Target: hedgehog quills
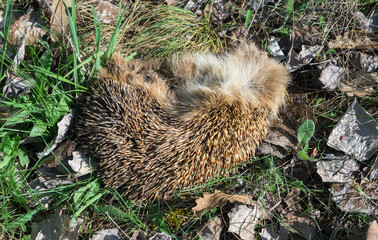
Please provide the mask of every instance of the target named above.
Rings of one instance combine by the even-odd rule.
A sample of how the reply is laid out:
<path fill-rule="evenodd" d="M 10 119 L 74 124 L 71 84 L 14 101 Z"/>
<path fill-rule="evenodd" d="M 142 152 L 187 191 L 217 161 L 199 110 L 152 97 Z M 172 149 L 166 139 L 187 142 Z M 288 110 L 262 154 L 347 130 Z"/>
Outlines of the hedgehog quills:
<path fill-rule="evenodd" d="M 158 74 L 141 62 L 126 63 L 120 55 L 115 54 L 109 61 L 108 66 L 100 71 L 95 81 L 90 84 L 78 116 L 77 129 L 77 141 L 89 155 L 100 162 L 100 175 L 107 186 L 120 189 L 122 193 L 136 200 L 170 199 L 177 190 L 205 183 L 211 177 L 244 161 L 253 156 L 257 147 L 266 134 L 269 123 L 277 114 L 280 108 L 285 102 L 286 90 L 290 77 L 284 66 L 269 58 L 252 44 L 221 55 L 205 54 L 183 54 L 172 57 L 164 66 L 164 74 Z"/>

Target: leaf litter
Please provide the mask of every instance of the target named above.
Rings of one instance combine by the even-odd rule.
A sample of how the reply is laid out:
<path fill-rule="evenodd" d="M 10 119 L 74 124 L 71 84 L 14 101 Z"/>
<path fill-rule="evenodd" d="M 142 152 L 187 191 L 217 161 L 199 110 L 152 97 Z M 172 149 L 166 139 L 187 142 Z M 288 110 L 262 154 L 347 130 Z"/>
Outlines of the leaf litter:
<path fill-rule="evenodd" d="M 79 231 L 84 221 L 85 220 L 81 218 L 77 218 L 72 224 L 69 224 L 72 216 L 63 215 L 61 209 L 56 209 L 54 213 L 50 215 L 46 218 L 39 222 L 32 222 L 32 239 L 39 240 L 57 239 L 64 240 L 74 240 L 79 239 Z"/>
<path fill-rule="evenodd" d="M 95 9 L 100 20 L 106 24 L 109 24 L 113 22 L 116 22 L 118 14 L 118 6 L 116 6 L 107 1 L 101 1 Z"/>
<path fill-rule="evenodd" d="M 124 240 L 124 238 L 120 237 L 118 229 L 105 229 L 107 230 L 102 230 L 94 232 L 92 237 L 91 240 L 108 240 L 106 239 L 115 240 Z"/>
<path fill-rule="evenodd" d="M 30 8 L 27 13 L 18 19 L 10 26 L 9 33 L 9 42 L 14 46 L 19 46 L 23 38 L 25 38 L 25 45 L 33 45 L 37 43 L 40 38 L 46 34 L 45 27 L 46 27 L 44 22 L 37 13 Z"/>
<path fill-rule="evenodd" d="M 362 161 L 367 160 L 378 150 L 378 143 L 377 139 L 378 133 L 377 123 L 371 115 L 355 100 L 344 115 L 337 124 L 332 130 L 330 135 L 328 139 L 327 145 L 331 147 L 344 152 Z"/>
<path fill-rule="evenodd" d="M 223 229 L 223 223 L 220 217 L 216 216 L 214 217 L 209 219 L 208 223 L 206 225 L 199 233 L 200 238 L 206 240 L 219 240 Z"/>

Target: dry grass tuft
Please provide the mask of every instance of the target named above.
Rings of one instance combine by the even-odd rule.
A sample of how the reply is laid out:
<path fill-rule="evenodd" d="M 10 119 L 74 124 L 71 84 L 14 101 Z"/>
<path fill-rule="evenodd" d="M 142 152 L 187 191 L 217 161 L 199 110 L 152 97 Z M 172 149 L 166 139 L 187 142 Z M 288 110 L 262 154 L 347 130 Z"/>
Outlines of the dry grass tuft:
<path fill-rule="evenodd" d="M 119 34 L 116 51 L 120 52 L 126 55 L 136 52 L 143 57 L 155 59 L 163 59 L 172 54 L 178 52 L 212 52 L 217 53 L 222 51 L 224 47 L 223 40 L 218 36 L 219 27 L 214 27 L 207 18 L 201 18 L 196 16 L 193 12 L 178 7 L 160 4 L 161 5 L 153 5 L 147 2 L 135 1 L 137 2 L 128 5 L 126 15 L 123 21 L 124 27 Z M 83 34 L 83 39 L 91 52 L 91 46 L 95 46 L 95 39 L 93 19 L 93 6 L 97 6 L 99 1 L 80 1 L 77 6 L 78 14 L 78 26 Z M 102 46 L 106 47 L 113 33 L 115 27 L 114 24 L 106 24 L 102 23 Z"/>

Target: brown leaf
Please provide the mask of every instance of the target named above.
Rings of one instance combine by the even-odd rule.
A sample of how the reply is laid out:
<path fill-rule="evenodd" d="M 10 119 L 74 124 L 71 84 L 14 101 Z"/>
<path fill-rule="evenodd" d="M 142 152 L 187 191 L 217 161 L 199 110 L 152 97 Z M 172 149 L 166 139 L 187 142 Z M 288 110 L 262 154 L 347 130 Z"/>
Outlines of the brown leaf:
<path fill-rule="evenodd" d="M 197 205 L 193 208 L 192 209 L 195 215 L 199 215 L 204 211 L 208 209 L 212 209 L 216 207 L 222 207 L 228 202 L 233 203 L 237 202 L 247 204 L 252 204 L 253 202 L 250 198 L 250 196 L 246 194 L 242 195 L 230 195 L 222 192 L 216 189 L 214 194 L 208 193 L 204 193 L 204 197 L 196 200 Z"/>
<path fill-rule="evenodd" d="M 294 131 L 286 125 L 282 123 L 282 120 L 278 120 L 273 123 L 266 136 L 266 137 L 260 145 L 257 151 L 257 154 L 272 154 L 280 158 L 283 158 L 287 156 L 295 150 L 297 141 Z"/>
<path fill-rule="evenodd" d="M 27 73 L 21 74 L 19 71 L 18 67 L 21 62 L 25 56 L 25 51 L 26 39 L 22 38 L 17 52 L 13 60 L 12 67 L 7 69 L 6 75 L 7 77 L 5 85 L 2 91 L 4 96 L 8 98 L 13 99 L 17 96 L 21 96 L 26 94 L 30 92 L 30 87 L 35 84 L 35 80 L 30 77 Z"/>
<path fill-rule="evenodd" d="M 212 13 L 208 16 L 210 16 L 210 20 L 212 23 L 222 25 L 225 21 L 227 19 L 233 14 L 235 10 L 231 7 L 231 1 L 227 0 L 223 0 L 219 1 L 214 1 L 213 4 L 208 4 L 203 12 L 208 13 Z"/>
<path fill-rule="evenodd" d="M 378 210 L 374 204 L 373 200 L 378 200 L 378 194 L 376 190 L 378 187 L 378 181 L 371 181 L 373 182 L 368 182 L 360 185 L 356 185 L 352 186 L 350 184 L 338 183 L 334 184 L 332 190 L 332 199 L 341 210 L 347 212 L 356 212 L 356 211 L 368 214 L 374 215 L 378 214 Z"/>
<path fill-rule="evenodd" d="M 300 233 L 301 235 L 305 236 L 305 239 L 312 239 L 312 235 L 315 233 L 316 227 L 314 220 L 313 221 L 314 216 L 309 215 L 309 212 L 306 213 L 305 214 L 300 205 L 300 197 L 299 199 L 300 189 L 293 189 L 287 196 L 285 200 L 288 207 L 282 211 L 281 216 L 286 225 L 280 225 L 288 231 L 294 232 L 296 231 Z"/>
<path fill-rule="evenodd" d="M 255 233 L 254 229 L 262 215 L 261 209 L 256 205 L 249 207 L 245 205 L 239 205 L 234 207 L 228 215 L 229 217 L 229 225 L 228 232 L 237 233 L 242 239 L 247 240 L 251 240 L 255 239 Z"/>
<path fill-rule="evenodd" d="M 324 36 L 323 38 L 322 33 L 317 27 L 303 25 L 299 27 L 294 26 L 292 31 L 293 31 L 295 39 L 295 44 L 302 45 L 322 45 L 324 40 Z"/>
<path fill-rule="evenodd" d="M 117 229 L 105 229 L 103 230 L 99 230 L 93 233 L 92 238 L 90 239 L 95 240 L 114 239 L 122 239 L 119 234 L 119 230 Z"/>
<path fill-rule="evenodd" d="M 146 232 L 145 232 L 141 230 L 138 230 L 134 232 L 130 239 L 131 240 L 145 240 L 146 238 L 146 234 L 147 236 Z"/>
<path fill-rule="evenodd" d="M 367 234 L 366 240 L 378 240 L 378 225 L 376 220 L 374 220 L 370 225 L 368 229 Z"/>
<path fill-rule="evenodd" d="M 52 156 L 49 160 L 44 163 L 44 166 L 46 166 L 50 168 L 56 167 L 61 165 L 61 161 L 66 158 L 68 158 L 72 156 L 74 151 L 76 147 L 76 142 L 72 141 L 74 140 L 67 139 L 56 147 L 57 148 L 52 151 L 53 152 Z"/>
<path fill-rule="evenodd" d="M 369 95 L 373 95 L 376 91 L 375 90 L 376 85 L 377 87 L 378 79 L 378 75 L 377 73 L 373 73 L 369 74 L 362 70 L 358 70 L 360 71 L 352 72 L 350 73 L 348 78 L 342 78 L 341 81 L 341 90 L 347 94 L 348 96 L 352 96 L 365 97 Z"/>
<path fill-rule="evenodd" d="M 33 45 L 38 42 L 39 38 L 41 38 L 46 32 L 44 29 L 45 25 L 42 19 L 37 14 L 31 11 L 18 19 L 15 23 L 10 26 L 9 31 L 9 42 L 14 46 L 19 46 L 23 37 L 25 37 L 25 45 Z"/>
<path fill-rule="evenodd" d="M 72 1 L 70 0 L 53 0 L 51 8 L 53 12 L 53 13 L 50 20 L 50 29 L 53 33 L 57 33 L 57 35 L 52 39 L 55 40 L 61 39 L 60 35 L 65 33 L 63 32 L 67 32 L 69 24 L 69 19 L 65 6 L 66 5 L 69 10 L 71 9 L 72 5 L 71 6 Z"/>
<path fill-rule="evenodd" d="M 168 4 L 166 5 L 171 5 L 176 6 L 178 4 L 177 0 L 166 0 L 164 1 Z"/>
<path fill-rule="evenodd" d="M 283 239 L 285 238 L 280 238 L 279 232 L 278 229 L 279 224 L 271 224 L 273 225 L 269 225 L 263 228 L 262 229 L 260 235 L 263 240 Z"/>
<path fill-rule="evenodd" d="M 337 36 L 336 39 L 330 42 L 329 45 L 330 48 L 339 49 L 357 49 L 370 50 L 374 50 L 378 49 L 378 37 L 376 32 L 355 30 L 356 31 L 351 31 L 345 32 L 343 36 Z"/>
<path fill-rule="evenodd" d="M 308 94 L 304 94 L 300 93 L 301 94 L 290 94 L 285 107 L 280 113 L 283 123 L 286 126 L 290 129 L 294 129 L 297 130 L 303 121 L 300 120 L 310 119 L 316 122 L 316 118 L 312 108 L 307 107 L 311 101 L 308 98 Z M 296 133 L 291 131 L 286 131 L 289 133 L 296 139 Z"/>
<path fill-rule="evenodd" d="M 118 7 L 114 5 L 113 5 L 109 2 L 105 1 L 101 1 L 95 9 L 98 15 L 100 20 L 106 24 L 109 24 L 116 21 L 118 16 Z"/>
<path fill-rule="evenodd" d="M 221 232 L 222 232 L 223 226 L 222 220 L 217 216 L 211 218 L 204 228 L 199 232 L 200 238 L 206 240 L 219 240 Z"/>

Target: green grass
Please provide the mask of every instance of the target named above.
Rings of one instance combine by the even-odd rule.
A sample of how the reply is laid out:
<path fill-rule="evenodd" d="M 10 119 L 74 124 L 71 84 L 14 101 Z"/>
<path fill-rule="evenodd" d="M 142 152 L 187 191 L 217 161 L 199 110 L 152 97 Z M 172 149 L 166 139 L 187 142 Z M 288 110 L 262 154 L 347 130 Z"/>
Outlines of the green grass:
<path fill-rule="evenodd" d="M 2 96 L 1 104 L 7 108 L 11 114 L 0 120 L 4 123 L 0 126 L 0 136 L 1 140 L 0 149 L 2 153 L 0 164 L 0 236 L 7 236 L 12 239 L 17 238 L 27 239 L 30 234 L 30 221 L 36 216 L 58 208 L 63 204 L 68 208 L 67 212 L 72 212 L 76 216 L 94 202 L 107 191 L 100 190 L 94 197 L 89 191 L 83 198 L 77 197 L 81 186 L 86 184 L 85 180 L 44 190 L 33 189 L 29 184 L 31 179 L 36 178 L 37 169 L 47 160 L 41 158 L 35 159 L 31 153 L 38 151 L 44 151 L 44 146 L 52 146 L 57 130 L 57 124 L 76 104 L 76 98 L 87 89 L 83 85 L 86 80 L 87 73 L 82 71 L 82 67 L 95 59 L 93 57 L 80 61 L 81 56 L 75 31 L 71 31 L 73 38 L 75 50 L 65 47 L 57 54 L 57 49 L 52 48 L 48 42 L 41 40 L 37 46 L 27 46 L 25 60 L 11 71 L 12 60 L 6 57 L 6 50 L 12 50 L 6 41 L 3 45 L 3 60 L 1 64 L 2 79 L 1 86 L 5 84 L 5 72 L 13 71 L 16 76 L 23 79 L 30 87 L 30 93 L 22 96 L 16 96 L 12 99 Z M 75 14 L 70 18 L 71 30 L 75 29 Z M 9 22 L 5 23 L 4 39 L 7 39 Z M 38 144 L 22 144 L 25 139 L 33 140 Z M 12 1 L 8 1 L 6 12 L 11 13 Z M 47 201 L 43 204 L 41 200 L 47 197 Z M 88 182 L 99 182 L 92 178 Z M 77 200 L 72 205 L 72 198 Z M 93 56 L 101 55 L 97 53 Z"/>

